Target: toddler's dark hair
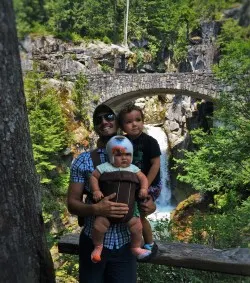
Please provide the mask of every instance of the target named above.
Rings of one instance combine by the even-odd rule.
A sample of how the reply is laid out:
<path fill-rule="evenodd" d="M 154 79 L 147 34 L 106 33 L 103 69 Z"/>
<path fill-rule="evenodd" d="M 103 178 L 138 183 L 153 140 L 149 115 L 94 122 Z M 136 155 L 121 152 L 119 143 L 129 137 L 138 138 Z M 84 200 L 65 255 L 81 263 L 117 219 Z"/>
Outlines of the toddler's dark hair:
<path fill-rule="evenodd" d="M 117 118 L 119 127 L 123 130 L 123 122 L 125 114 L 127 114 L 135 110 L 140 112 L 142 119 L 143 123 L 144 121 L 144 114 L 142 110 L 139 106 L 137 106 L 134 104 L 130 103 L 130 104 L 125 105 L 125 107 L 121 109 L 119 113 Z"/>

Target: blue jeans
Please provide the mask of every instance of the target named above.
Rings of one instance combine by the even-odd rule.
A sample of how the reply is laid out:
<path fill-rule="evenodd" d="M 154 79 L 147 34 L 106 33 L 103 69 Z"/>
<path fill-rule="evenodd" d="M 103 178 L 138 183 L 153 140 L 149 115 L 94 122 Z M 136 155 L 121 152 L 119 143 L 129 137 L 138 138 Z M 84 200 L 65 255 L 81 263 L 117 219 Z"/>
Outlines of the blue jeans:
<path fill-rule="evenodd" d="M 130 244 L 127 244 L 118 249 L 111 250 L 106 248 L 103 249 L 102 254 L 102 258 L 101 262 L 97 263 L 93 263 L 91 260 L 91 252 L 93 251 L 94 247 L 91 239 L 82 232 L 80 236 L 79 251 L 79 282 L 82 283 L 136 283 L 136 271 L 137 265 L 135 256 L 131 254 L 130 248 Z"/>

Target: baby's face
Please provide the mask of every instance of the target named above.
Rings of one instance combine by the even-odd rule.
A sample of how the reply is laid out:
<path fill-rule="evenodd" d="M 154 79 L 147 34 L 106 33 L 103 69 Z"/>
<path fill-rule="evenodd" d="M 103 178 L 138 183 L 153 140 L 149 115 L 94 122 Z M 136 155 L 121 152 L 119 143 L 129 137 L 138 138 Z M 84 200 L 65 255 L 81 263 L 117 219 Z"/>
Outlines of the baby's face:
<path fill-rule="evenodd" d="M 114 156 L 114 164 L 112 164 L 116 167 L 126 168 L 127 167 L 131 164 L 132 160 L 132 158 L 131 153 L 115 153 Z"/>

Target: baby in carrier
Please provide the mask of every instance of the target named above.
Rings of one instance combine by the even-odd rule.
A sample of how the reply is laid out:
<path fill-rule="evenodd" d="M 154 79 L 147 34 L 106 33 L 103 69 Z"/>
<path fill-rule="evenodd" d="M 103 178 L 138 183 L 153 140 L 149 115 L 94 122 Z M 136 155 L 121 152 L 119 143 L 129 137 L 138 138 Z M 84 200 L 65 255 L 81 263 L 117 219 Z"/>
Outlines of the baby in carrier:
<path fill-rule="evenodd" d="M 140 199 L 146 199 L 148 192 L 148 182 L 146 177 L 137 166 L 131 164 L 133 157 L 133 146 L 127 138 L 123 136 L 113 136 L 107 144 L 106 149 L 110 162 L 106 162 L 97 166 L 90 178 L 90 182 L 93 194 L 94 201 L 98 201 L 105 196 L 115 192 L 116 196 L 112 201 L 127 203 L 129 207 L 129 211 L 122 219 L 116 218 L 109 218 L 101 216 L 97 216 L 94 222 L 92 234 L 93 243 L 95 247 L 91 255 L 91 260 L 96 263 L 101 261 L 101 255 L 103 248 L 103 244 L 104 234 L 112 223 L 123 222 L 127 223 L 131 236 L 131 252 L 140 260 L 150 255 L 151 251 L 141 248 L 142 236 L 142 225 L 140 220 L 140 216 L 135 198 L 136 190 L 138 190 L 138 195 Z"/>

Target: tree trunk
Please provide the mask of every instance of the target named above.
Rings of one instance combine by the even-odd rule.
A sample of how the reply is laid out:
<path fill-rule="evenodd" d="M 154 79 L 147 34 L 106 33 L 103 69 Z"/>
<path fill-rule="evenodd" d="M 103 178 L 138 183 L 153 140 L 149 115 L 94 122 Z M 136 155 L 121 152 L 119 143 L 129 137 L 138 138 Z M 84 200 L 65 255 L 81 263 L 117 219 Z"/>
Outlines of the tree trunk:
<path fill-rule="evenodd" d="M 55 282 L 53 266 L 52 260 L 46 244 L 41 208 L 40 187 L 38 177 L 36 173 L 32 151 L 23 86 L 21 69 L 13 8 L 12 0 L 1 0 L 0 3 L 0 141 L 1 145 L 0 150 L 0 251 L 0 282 L 9 283 L 17 283 Z"/>
<path fill-rule="evenodd" d="M 128 33 L 128 26 L 129 10 L 129 0 L 126 0 L 126 11 L 125 16 L 124 31 L 124 44 L 126 48 L 128 45 L 127 41 Z"/>

